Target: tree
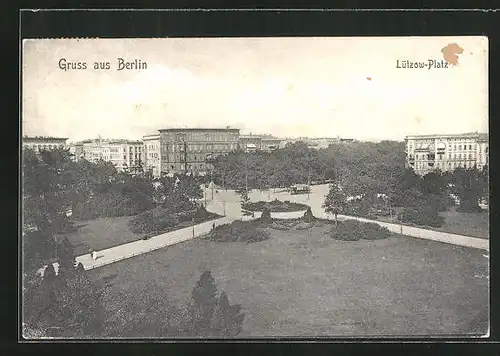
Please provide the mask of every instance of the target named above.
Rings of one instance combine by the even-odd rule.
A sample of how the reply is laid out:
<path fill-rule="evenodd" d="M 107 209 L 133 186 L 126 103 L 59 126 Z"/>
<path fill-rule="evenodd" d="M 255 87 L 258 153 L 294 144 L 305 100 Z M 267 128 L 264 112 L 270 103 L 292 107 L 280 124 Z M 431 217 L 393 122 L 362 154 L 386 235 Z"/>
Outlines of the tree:
<path fill-rule="evenodd" d="M 225 337 L 236 337 L 242 330 L 242 324 L 244 320 L 244 315 L 241 311 L 241 305 L 230 305 L 226 292 L 221 292 L 214 312 L 213 323 L 212 322 L 213 327 L 212 336 Z"/>
<path fill-rule="evenodd" d="M 104 290 L 99 286 L 91 283 L 81 265 L 61 274 L 64 269 L 59 268 L 59 274 L 56 275 L 53 266 L 49 263 L 41 280 L 32 281 L 29 285 L 25 284 L 26 289 L 24 294 L 23 313 L 23 323 L 30 328 L 36 330 L 41 330 L 44 335 L 55 337 L 75 337 L 98 336 L 102 332 L 104 311 L 102 307 L 102 294 Z"/>
<path fill-rule="evenodd" d="M 214 278 L 211 275 L 210 271 L 205 271 L 193 288 L 189 305 L 189 325 L 188 332 L 195 336 L 208 337 L 235 337 L 241 332 L 244 315 L 241 311 L 241 305 L 230 305 L 227 295 L 223 290 L 218 296 Z"/>
<path fill-rule="evenodd" d="M 337 184 L 331 184 L 330 189 L 328 193 L 325 198 L 323 205 L 326 212 L 334 215 L 336 224 L 338 223 L 337 219 L 337 215 L 342 213 L 345 209 L 346 205 L 346 196 L 342 189 L 341 190 Z"/>
<path fill-rule="evenodd" d="M 478 204 L 480 199 L 484 193 L 484 179 L 478 169 L 474 167 L 469 169 L 458 167 L 453 172 L 450 179 L 452 193 L 459 197 L 460 201 L 460 205 L 458 209 L 463 212 L 478 212 L 482 211 Z"/>
<path fill-rule="evenodd" d="M 211 323 L 215 308 L 217 304 L 217 290 L 214 279 L 211 275 L 210 271 L 205 271 L 200 277 L 193 289 L 191 295 L 190 313 L 192 330 L 196 336 L 211 336 Z"/>

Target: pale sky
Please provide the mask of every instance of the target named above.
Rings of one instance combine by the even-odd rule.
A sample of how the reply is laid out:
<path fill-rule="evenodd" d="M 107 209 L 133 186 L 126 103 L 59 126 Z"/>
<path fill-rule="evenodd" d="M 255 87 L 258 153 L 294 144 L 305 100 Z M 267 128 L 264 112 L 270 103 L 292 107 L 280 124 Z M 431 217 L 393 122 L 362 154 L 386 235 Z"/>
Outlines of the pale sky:
<path fill-rule="evenodd" d="M 23 45 L 23 135 L 67 136 L 71 141 L 97 137 L 141 139 L 144 134 L 150 134 L 161 128 L 188 127 L 239 127 L 242 133 L 267 133 L 282 137 L 310 136 L 355 138 L 360 140 L 403 139 L 406 135 L 443 133 L 488 132 L 488 41 L 483 37 L 331 38 L 311 37 L 289 38 L 208 38 L 40 40 L 26 40 Z M 424 61 L 443 59 L 441 49 L 450 43 L 456 43 L 464 49 L 456 67 L 439 69 L 396 69 L 396 60 Z M 118 56 L 128 60 L 138 59 L 147 63 L 147 70 L 116 70 Z M 87 70 L 60 70 L 58 63 L 62 57 L 71 62 L 87 62 Z M 110 61 L 111 70 L 93 70 L 95 61 Z"/>

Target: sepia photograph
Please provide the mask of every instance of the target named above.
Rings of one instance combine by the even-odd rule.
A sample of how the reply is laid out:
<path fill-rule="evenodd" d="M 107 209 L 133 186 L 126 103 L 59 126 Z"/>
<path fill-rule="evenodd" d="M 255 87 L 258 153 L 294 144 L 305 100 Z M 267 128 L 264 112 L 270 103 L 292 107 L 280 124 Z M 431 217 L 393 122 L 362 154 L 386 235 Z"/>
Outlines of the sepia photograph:
<path fill-rule="evenodd" d="M 332 37 L 92 38 L 24 39 L 21 50 L 21 268 L 21 326 L 23 340 L 200 339 L 488 337 L 490 328 L 489 213 L 488 44 L 487 37 L 460 36 L 452 37 Z"/>

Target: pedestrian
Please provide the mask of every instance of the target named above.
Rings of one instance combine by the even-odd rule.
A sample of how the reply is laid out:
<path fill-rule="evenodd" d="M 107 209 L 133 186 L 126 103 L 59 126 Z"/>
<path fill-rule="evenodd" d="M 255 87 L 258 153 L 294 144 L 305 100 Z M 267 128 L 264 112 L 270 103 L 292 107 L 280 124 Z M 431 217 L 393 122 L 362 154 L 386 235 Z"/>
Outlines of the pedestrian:
<path fill-rule="evenodd" d="M 92 259 L 95 260 L 97 259 L 97 255 L 96 251 L 93 251 L 92 254 Z"/>
<path fill-rule="evenodd" d="M 215 230 L 215 226 L 216 228 L 215 223 L 216 222 L 213 222 L 213 224 L 212 229 Z"/>

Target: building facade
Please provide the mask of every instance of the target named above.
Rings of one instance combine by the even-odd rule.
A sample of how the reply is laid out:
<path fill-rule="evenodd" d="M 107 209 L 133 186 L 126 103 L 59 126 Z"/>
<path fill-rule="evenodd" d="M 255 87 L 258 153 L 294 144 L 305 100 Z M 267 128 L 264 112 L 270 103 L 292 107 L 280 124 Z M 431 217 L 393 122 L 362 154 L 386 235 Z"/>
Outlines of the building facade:
<path fill-rule="evenodd" d="M 228 128 L 185 128 L 165 129 L 159 130 L 160 140 L 160 144 L 161 174 L 178 173 L 201 174 L 205 174 L 212 169 L 210 161 L 219 155 L 233 151 L 238 149 L 239 141 L 239 129 Z"/>
<path fill-rule="evenodd" d="M 246 134 L 248 135 L 240 135 L 239 138 L 239 142 L 240 148 L 248 152 L 254 152 L 258 150 L 261 150 L 262 144 L 262 136 L 260 135 Z"/>
<path fill-rule="evenodd" d="M 240 147 L 248 152 L 263 151 L 270 152 L 280 148 L 282 140 L 281 138 L 278 138 L 271 135 L 261 135 L 249 134 L 247 135 L 240 135 L 239 139 Z"/>
<path fill-rule="evenodd" d="M 405 137 L 406 167 L 411 167 L 418 175 L 424 175 L 434 170 L 438 169 L 442 171 L 451 171 L 458 167 L 471 168 L 475 166 L 480 169 L 488 164 L 489 159 L 488 134 L 478 133 L 467 133 L 463 134 L 435 135 L 417 135 Z"/>
<path fill-rule="evenodd" d="M 60 149 L 64 149 L 68 148 L 67 143 L 68 138 L 50 137 L 39 136 L 31 137 L 26 136 L 22 138 L 22 147 L 32 149 L 37 152 L 39 152 L 42 150 L 50 150 L 59 148 Z"/>
<path fill-rule="evenodd" d="M 103 139 L 99 138 L 97 139 L 85 140 L 74 144 L 74 148 L 76 160 L 85 159 L 94 163 L 100 160 L 109 161 L 120 171 L 134 171 L 143 166 L 142 155 L 143 145 L 142 141 L 127 140 L 121 139 L 116 140 L 112 139 Z"/>
<path fill-rule="evenodd" d="M 153 135 L 147 135 L 143 137 L 143 145 L 144 166 L 145 170 L 151 172 L 154 177 L 159 177 L 161 174 L 161 161 L 160 138 L 160 134 L 155 134 Z"/>

